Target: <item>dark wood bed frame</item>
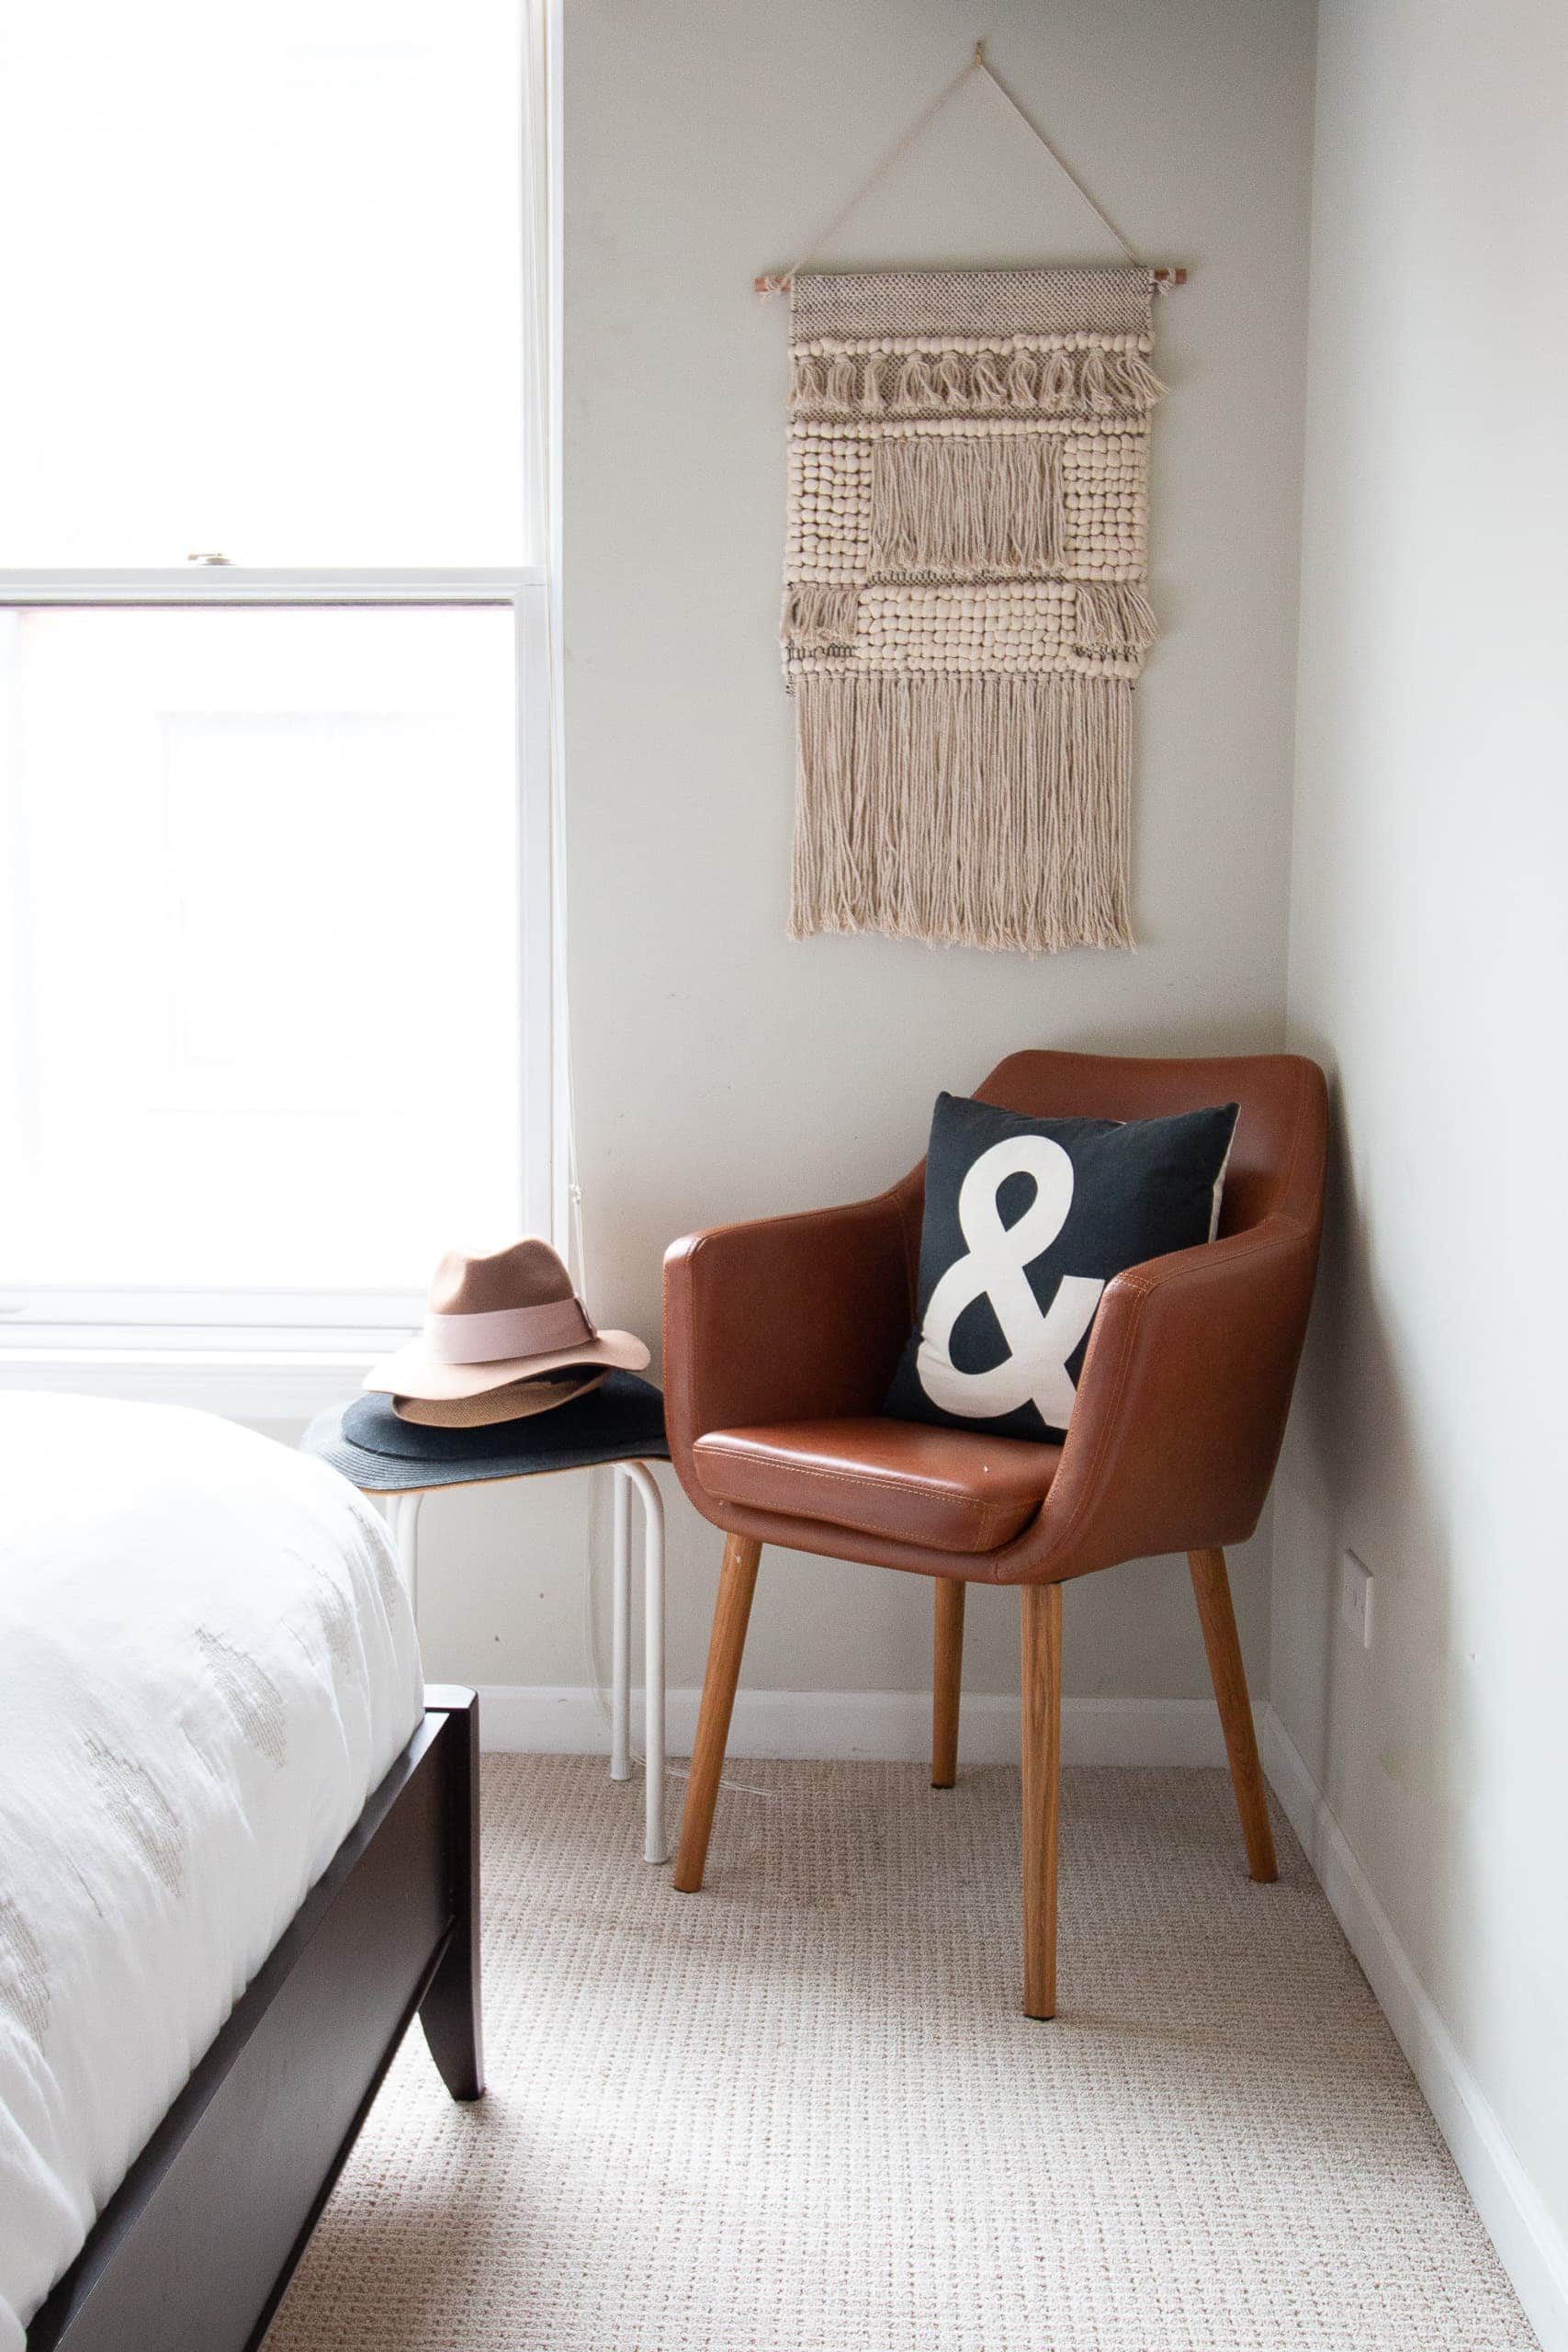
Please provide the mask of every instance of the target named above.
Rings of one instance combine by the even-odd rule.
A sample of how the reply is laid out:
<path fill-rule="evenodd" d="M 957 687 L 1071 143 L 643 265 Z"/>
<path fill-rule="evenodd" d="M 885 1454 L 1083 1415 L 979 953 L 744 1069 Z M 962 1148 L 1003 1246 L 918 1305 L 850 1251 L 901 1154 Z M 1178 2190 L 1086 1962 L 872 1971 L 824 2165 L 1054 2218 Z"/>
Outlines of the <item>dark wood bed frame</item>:
<path fill-rule="evenodd" d="M 478 1962 L 478 1711 L 471 1690 L 427 1687 L 423 1720 L 96 2222 L 78 2256 L 28 2327 L 26 2352 L 255 2352 L 405 2031 L 417 2012 L 437 2067 L 455 2099 L 477 2099 L 483 2090 Z"/>

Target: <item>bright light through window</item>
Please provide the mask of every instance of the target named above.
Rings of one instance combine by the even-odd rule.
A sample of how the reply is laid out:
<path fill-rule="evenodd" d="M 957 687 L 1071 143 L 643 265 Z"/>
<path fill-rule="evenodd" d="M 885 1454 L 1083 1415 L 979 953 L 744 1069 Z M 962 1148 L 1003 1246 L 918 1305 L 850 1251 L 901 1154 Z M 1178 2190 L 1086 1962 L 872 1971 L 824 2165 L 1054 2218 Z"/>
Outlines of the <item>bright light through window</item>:
<path fill-rule="evenodd" d="M 474 608 L 62 610 L 0 613 L 0 868 L 10 890 L 0 977 L 0 1283 L 14 1289 L 94 1285 L 186 1290 L 423 1289 L 438 1251 L 456 1238 L 515 1232 L 522 1183 L 513 611 Z"/>
<path fill-rule="evenodd" d="M 0 379 L 0 1350 L 102 1345 L 104 1331 L 210 1332 L 218 1347 L 336 1347 L 408 1321 L 444 1247 L 505 1238 L 552 1215 L 551 925 L 546 588 L 525 498 L 545 474 L 540 354 L 524 347 L 542 314 L 542 27 L 526 0 L 18 0 L 0 16 L 0 296 L 11 359 Z"/>
<path fill-rule="evenodd" d="M 0 277 L 7 358 L 0 378 L 0 567 L 169 566 L 200 552 L 259 567 L 510 566 L 525 560 L 520 0 L 10 0 L 0 16 Z"/>

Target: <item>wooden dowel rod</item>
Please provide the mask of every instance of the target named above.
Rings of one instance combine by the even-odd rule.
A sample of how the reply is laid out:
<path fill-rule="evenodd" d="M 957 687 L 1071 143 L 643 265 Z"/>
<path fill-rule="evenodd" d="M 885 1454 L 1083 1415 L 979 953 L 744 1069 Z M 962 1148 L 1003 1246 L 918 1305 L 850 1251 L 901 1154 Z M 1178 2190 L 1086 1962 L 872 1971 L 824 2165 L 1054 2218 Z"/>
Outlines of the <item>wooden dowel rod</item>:
<path fill-rule="evenodd" d="M 788 276 L 764 273 L 754 277 L 753 289 L 756 294 L 763 297 L 787 292 L 790 282 Z M 1185 266 L 1162 266 L 1153 270 L 1152 275 L 1155 284 L 1161 288 L 1181 287 L 1188 282 L 1189 272 Z"/>

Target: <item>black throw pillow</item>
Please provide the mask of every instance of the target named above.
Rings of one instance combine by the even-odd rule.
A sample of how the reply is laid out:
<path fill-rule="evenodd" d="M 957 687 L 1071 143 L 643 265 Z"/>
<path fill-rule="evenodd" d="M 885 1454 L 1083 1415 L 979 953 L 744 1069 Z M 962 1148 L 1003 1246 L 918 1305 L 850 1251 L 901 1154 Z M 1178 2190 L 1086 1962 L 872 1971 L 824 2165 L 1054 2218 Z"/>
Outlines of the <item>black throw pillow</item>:
<path fill-rule="evenodd" d="M 1213 1238 L 1224 1171 L 1238 1114 L 1236 1103 L 1134 1123 L 1091 1118 L 1032 1118 L 943 1092 L 935 1104 L 927 1163 L 916 1324 L 883 1408 L 891 1417 L 1028 1439 L 1057 1441 L 1066 1433 L 1092 1323 L 1107 1282 L 1129 1266 Z"/>

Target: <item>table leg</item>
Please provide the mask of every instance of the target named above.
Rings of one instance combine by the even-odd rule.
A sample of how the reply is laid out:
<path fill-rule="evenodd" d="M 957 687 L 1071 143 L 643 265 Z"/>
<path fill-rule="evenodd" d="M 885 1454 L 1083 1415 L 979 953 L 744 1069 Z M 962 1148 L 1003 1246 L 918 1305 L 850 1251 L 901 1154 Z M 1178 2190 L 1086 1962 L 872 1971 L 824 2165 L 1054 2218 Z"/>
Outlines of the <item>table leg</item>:
<path fill-rule="evenodd" d="M 418 1611 L 418 1580 L 417 1532 L 423 1491 L 390 1493 L 385 1497 L 387 1521 L 417 1629 Z"/>
<path fill-rule="evenodd" d="M 632 1775 L 630 1739 L 630 1525 L 631 1485 L 624 1464 L 614 1464 L 614 1556 L 612 1610 L 612 1750 L 610 1776 L 614 1781 L 626 1781 Z"/>
<path fill-rule="evenodd" d="M 628 1487 L 635 1486 L 642 1501 L 644 1527 L 644 1682 L 646 1770 L 645 1804 L 645 1860 L 660 1864 L 669 1858 L 664 1818 L 666 1767 L 665 1569 L 664 1520 L 661 1498 L 655 1478 L 643 1462 L 630 1462 L 618 1465 Z"/>

